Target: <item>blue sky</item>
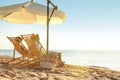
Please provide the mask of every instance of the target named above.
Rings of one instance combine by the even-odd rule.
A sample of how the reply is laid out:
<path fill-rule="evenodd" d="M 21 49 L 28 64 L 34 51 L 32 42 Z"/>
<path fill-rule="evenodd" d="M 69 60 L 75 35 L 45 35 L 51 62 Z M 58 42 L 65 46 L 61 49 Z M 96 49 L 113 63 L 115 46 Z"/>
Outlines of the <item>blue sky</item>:
<path fill-rule="evenodd" d="M 63 23 L 58 25 L 50 26 L 50 49 L 68 49 L 75 50 L 73 49 L 82 50 L 120 50 L 120 7 L 119 2 L 120 4 L 120 0 L 69 0 L 71 1 L 65 0 L 51 0 L 54 4 L 58 5 L 59 9 L 65 12 L 66 12 L 67 16 L 66 22 Z M 13 47 L 13 46 L 10 42 L 6 37 L 7 36 L 14 36 L 22 34 L 33 33 L 39 33 L 41 42 L 45 48 L 46 40 L 46 30 L 45 26 L 41 26 L 37 24 L 28 25 L 20 24 L 7 23 L 6 21 L 0 21 L 0 27 L 1 25 L 0 32 L 0 49 L 14 48 Z M 0 0 L 0 6 L 3 6 L 13 4 L 26 2 L 31 0 L 10 0 L 8 1 Z M 46 0 L 33 0 L 36 2 L 46 5 Z"/>

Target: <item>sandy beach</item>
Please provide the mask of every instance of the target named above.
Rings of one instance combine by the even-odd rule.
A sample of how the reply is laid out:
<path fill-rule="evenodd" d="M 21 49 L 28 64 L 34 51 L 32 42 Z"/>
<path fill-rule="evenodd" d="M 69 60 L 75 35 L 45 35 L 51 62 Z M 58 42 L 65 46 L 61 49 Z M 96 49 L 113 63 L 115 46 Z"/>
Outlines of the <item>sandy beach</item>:
<path fill-rule="evenodd" d="M 119 11 L 120 5 L 120 0 L 69 0 L 71 1 L 66 0 L 62 1 L 63 0 L 10 0 L 6 1 L 4 0 L 0 0 L 0 33 L 0 80 L 120 80 L 120 9 Z"/>
<path fill-rule="evenodd" d="M 65 67 L 56 68 L 52 69 L 47 69 L 39 67 L 40 68 L 35 68 L 23 67 L 25 68 L 19 67 L 21 68 L 17 67 L 10 67 L 10 64 L 9 66 L 8 62 L 13 59 L 10 57 L 5 57 L 1 56 L 0 59 L 0 80 L 120 80 L 120 72 L 118 71 L 114 71 L 107 68 L 101 67 L 90 66 L 90 67 L 81 66 L 71 65 L 65 64 Z"/>

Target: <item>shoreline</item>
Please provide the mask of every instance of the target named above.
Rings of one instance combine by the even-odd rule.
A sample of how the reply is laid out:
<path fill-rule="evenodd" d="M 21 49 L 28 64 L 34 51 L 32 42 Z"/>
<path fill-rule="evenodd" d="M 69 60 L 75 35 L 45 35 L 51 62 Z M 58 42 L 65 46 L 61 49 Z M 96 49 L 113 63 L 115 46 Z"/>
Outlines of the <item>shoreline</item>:
<path fill-rule="evenodd" d="M 97 51 L 99 50 L 76 50 L 78 51 L 74 50 L 59 50 L 57 51 L 61 52 L 62 56 L 62 60 L 65 61 L 66 64 L 70 64 L 82 66 L 98 66 L 110 68 L 113 70 L 117 70 L 117 71 L 119 70 L 120 72 L 120 66 L 118 65 L 120 61 L 119 55 L 120 57 L 120 51 L 113 50 L 115 51 L 107 50 L 102 51 L 104 50 Z M 7 55 L 5 56 L 9 55 L 7 56 L 13 56 L 13 50 L 8 51 L 4 50 L 0 52 L 1 55 Z M 16 52 L 16 57 L 20 57 L 21 56 L 20 54 Z M 115 54 L 117 55 L 114 55 Z"/>
<path fill-rule="evenodd" d="M 27 80 L 25 79 L 30 80 L 98 80 L 96 79 L 105 80 L 120 80 L 120 71 L 111 70 L 110 68 L 95 66 L 80 66 L 68 64 L 65 64 L 65 67 L 56 68 L 52 70 L 43 68 L 31 69 L 33 68 L 19 68 L 9 67 L 9 65 L 5 63 L 11 59 L 13 58 L 7 57 L 0 57 L 0 80 Z"/>

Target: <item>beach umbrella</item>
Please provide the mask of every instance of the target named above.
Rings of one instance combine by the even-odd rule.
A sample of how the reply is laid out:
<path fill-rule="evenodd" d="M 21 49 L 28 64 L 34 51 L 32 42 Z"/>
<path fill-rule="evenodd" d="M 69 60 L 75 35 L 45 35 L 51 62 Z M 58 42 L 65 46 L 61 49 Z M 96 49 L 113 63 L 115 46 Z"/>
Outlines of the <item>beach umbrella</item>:
<path fill-rule="evenodd" d="M 37 23 L 41 25 L 46 25 L 47 29 L 47 39 L 46 43 L 47 41 L 46 46 L 47 53 L 48 55 L 49 47 L 49 24 L 58 24 L 64 22 L 66 18 L 66 14 L 63 12 L 59 10 L 57 10 L 57 6 L 56 6 L 49 0 L 47 0 L 47 6 L 45 6 L 41 4 L 34 2 L 33 1 L 33 0 L 30 1 L 32 2 L 29 2 L 18 4 L 6 6 L 0 7 L 0 20 L 7 20 L 5 21 L 14 23 L 23 24 L 30 24 Z M 48 6 L 52 5 L 52 8 Z"/>

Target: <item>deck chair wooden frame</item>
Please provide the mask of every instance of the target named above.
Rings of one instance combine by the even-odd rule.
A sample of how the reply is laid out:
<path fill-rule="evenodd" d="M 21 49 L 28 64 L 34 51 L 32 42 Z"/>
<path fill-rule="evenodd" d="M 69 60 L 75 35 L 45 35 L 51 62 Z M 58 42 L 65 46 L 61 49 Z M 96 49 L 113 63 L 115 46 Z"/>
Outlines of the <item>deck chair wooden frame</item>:
<path fill-rule="evenodd" d="M 26 48 L 23 43 L 22 44 L 23 38 L 20 36 L 16 36 L 18 37 L 7 37 L 11 42 L 14 46 L 13 60 L 8 63 L 11 65 L 17 67 L 26 67 L 27 65 L 27 68 L 30 64 L 34 64 L 35 62 L 36 65 L 39 64 L 39 61 L 34 59 L 34 58 L 30 53 L 29 49 Z M 22 55 L 23 56 L 15 59 L 15 51 L 16 51 Z"/>

